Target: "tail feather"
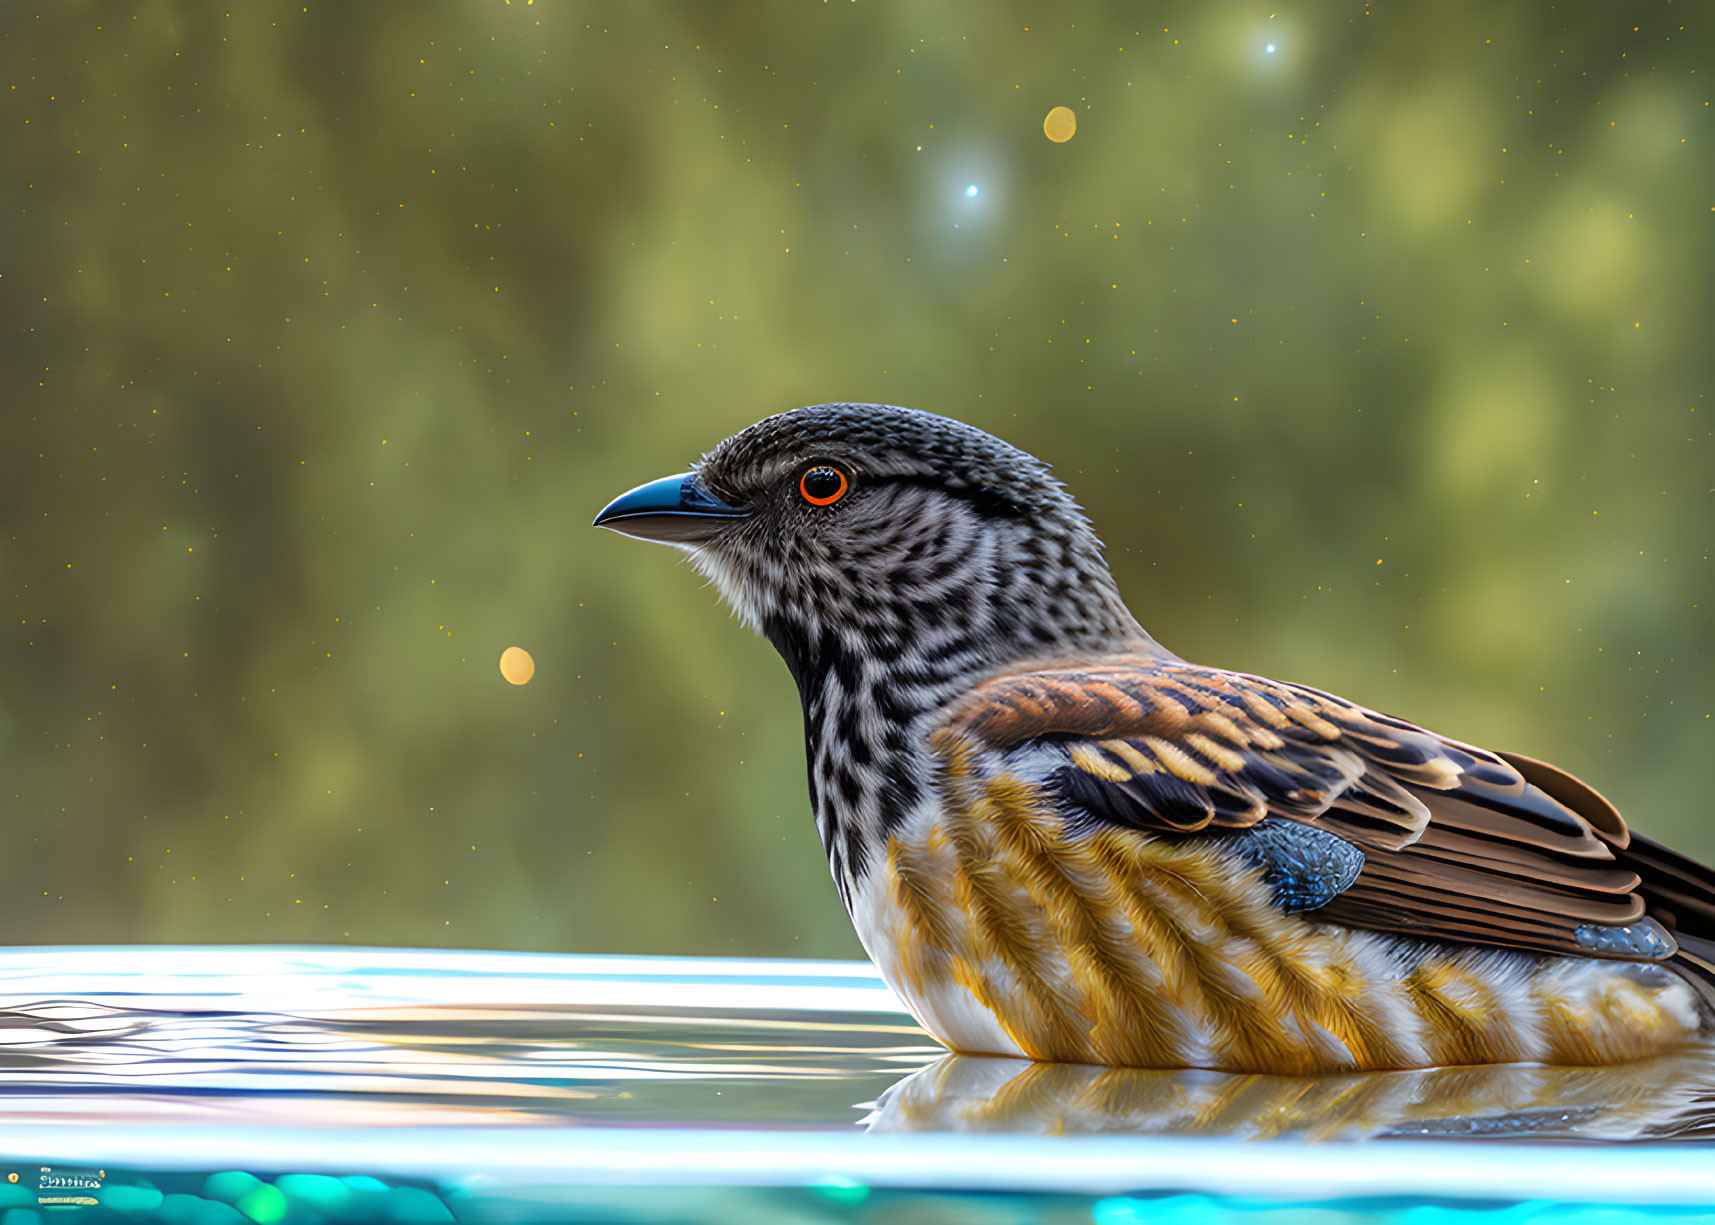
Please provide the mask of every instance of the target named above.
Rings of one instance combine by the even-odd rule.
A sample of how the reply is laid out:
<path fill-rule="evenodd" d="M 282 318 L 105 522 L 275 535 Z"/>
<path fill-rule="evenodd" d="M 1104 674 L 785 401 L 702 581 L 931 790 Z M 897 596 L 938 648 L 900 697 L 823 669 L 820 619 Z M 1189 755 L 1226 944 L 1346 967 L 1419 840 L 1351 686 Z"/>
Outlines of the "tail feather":
<path fill-rule="evenodd" d="M 1650 910 L 1666 925 L 1705 940 L 1715 940 L 1715 870 L 1645 836 L 1634 834 L 1629 845 L 1621 855 L 1621 862 L 1639 874 L 1642 883 L 1640 890 Z"/>
<path fill-rule="evenodd" d="M 1692 982 L 1700 991 L 1711 1010 L 1711 1015 L 1715 1017 L 1715 941 L 1684 934 L 1676 934 L 1680 949 L 1679 955 L 1670 963 Z"/>
<path fill-rule="evenodd" d="M 1621 858 L 1623 863 L 1639 874 L 1646 911 L 1673 934 L 1681 950 L 1671 964 L 1697 987 L 1715 1018 L 1715 869 L 1710 868 L 1650 838 L 1634 833 Z"/>

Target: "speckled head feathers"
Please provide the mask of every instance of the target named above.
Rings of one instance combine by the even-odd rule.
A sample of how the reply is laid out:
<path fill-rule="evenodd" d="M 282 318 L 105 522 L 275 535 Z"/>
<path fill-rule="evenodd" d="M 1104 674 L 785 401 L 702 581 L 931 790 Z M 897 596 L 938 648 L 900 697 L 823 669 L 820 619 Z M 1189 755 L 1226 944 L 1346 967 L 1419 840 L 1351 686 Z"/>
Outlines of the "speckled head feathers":
<path fill-rule="evenodd" d="M 854 651 L 881 651 L 896 659 L 921 643 L 924 631 L 957 631 L 993 667 L 1057 649 L 1137 641 L 1140 630 L 1120 600 L 1087 519 L 1046 463 L 1001 439 L 951 418 L 895 406 L 861 403 L 831 403 L 790 410 L 765 419 L 721 442 L 696 466 L 694 482 L 703 494 L 742 512 L 700 542 L 693 556 L 747 622 L 776 641 L 802 686 L 813 679 L 804 668 L 831 630 L 848 630 Z M 848 480 L 834 504 L 814 504 L 800 486 L 805 473 L 819 466 L 833 466 Z"/>
<path fill-rule="evenodd" d="M 698 464 L 699 476 L 711 492 L 746 503 L 805 463 L 817 460 L 842 461 L 861 477 L 930 479 L 952 492 L 989 491 L 1020 512 L 1077 514 L 1074 502 L 1042 461 L 1003 440 L 951 418 L 896 406 L 862 403 L 831 403 L 795 409 L 766 418 L 723 441 Z"/>

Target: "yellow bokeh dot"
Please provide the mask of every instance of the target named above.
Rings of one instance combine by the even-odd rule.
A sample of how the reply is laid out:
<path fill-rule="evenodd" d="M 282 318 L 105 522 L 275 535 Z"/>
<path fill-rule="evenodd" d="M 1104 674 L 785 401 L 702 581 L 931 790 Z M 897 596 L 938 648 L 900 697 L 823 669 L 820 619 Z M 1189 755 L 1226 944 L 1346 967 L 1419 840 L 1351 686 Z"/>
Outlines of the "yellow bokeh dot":
<path fill-rule="evenodd" d="M 1056 106 L 1047 115 L 1044 121 L 1043 130 L 1048 139 L 1056 143 L 1068 142 L 1075 134 L 1077 123 L 1073 111 L 1064 106 Z"/>
<path fill-rule="evenodd" d="M 534 661 L 530 653 L 520 647 L 513 646 L 506 649 L 502 654 L 499 661 L 499 668 L 505 680 L 514 685 L 523 685 L 530 681 L 535 671 Z"/>

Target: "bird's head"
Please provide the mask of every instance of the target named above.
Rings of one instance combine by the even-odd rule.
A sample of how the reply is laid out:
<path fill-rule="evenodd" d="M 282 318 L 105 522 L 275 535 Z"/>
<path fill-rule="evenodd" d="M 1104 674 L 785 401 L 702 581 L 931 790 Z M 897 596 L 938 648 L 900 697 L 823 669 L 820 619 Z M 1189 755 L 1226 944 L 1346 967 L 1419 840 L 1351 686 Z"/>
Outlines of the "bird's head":
<path fill-rule="evenodd" d="M 893 406 L 835 402 L 768 417 L 722 442 L 691 471 L 639 487 L 611 502 L 595 525 L 684 548 L 748 624 L 768 635 L 789 664 L 807 703 L 832 670 L 843 670 L 842 686 L 857 684 L 857 664 L 875 664 L 894 680 L 962 680 L 1024 659 L 1149 641 L 1118 597 L 1096 538 L 1078 507 L 1042 461 L 978 429 L 944 417 Z"/>

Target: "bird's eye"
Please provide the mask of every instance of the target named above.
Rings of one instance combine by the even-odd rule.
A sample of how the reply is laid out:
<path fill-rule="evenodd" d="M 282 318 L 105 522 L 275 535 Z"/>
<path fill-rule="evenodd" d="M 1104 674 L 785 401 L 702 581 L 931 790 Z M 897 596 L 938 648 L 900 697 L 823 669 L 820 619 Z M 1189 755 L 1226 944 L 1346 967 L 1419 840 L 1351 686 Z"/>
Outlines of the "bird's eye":
<path fill-rule="evenodd" d="M 847 478 L 843 472 L 831 466 L 822 465 L 809 468 L 802 476 L 800 482 L 800 493 L 806 501 L 815 506 L 831 505 L 845 495 L 849 487 Z"/>

